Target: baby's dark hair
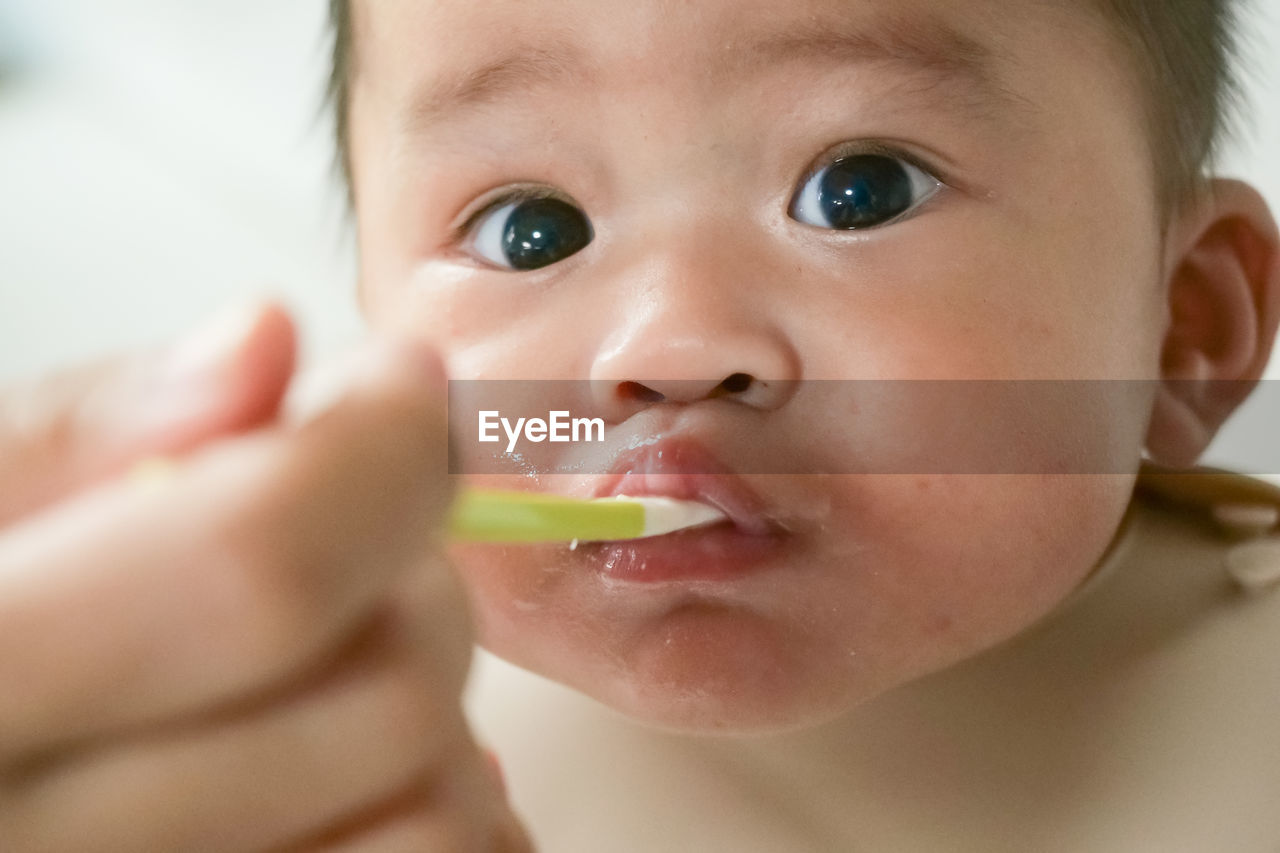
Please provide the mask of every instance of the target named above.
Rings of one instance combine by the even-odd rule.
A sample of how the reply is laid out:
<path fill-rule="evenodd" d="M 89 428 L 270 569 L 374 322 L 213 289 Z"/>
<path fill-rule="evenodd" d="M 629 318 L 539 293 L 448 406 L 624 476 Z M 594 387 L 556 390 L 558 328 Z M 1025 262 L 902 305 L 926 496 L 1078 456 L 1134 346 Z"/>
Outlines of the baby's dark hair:
<path fill-rule="evenodd" d="M 1137 77 L 1147 95 L 1147 126 L 1157 178 L 1157 200 L 1164 223 L 1181 207 L 1202 197 L 1222 143 L 1230 132 L 1241 95 L 1233 63 L 1238 47 L 1237 26 L 1241 0 L 1090 0 L 1128 50 Z M 330 0 L 330 14 L 333 31 L 333 59 L 329 93 L 336 117 L 341 166 L 350 188 L 351 175 L 348 140 L 349 85 L 355 59 L 351 0 Z"/>

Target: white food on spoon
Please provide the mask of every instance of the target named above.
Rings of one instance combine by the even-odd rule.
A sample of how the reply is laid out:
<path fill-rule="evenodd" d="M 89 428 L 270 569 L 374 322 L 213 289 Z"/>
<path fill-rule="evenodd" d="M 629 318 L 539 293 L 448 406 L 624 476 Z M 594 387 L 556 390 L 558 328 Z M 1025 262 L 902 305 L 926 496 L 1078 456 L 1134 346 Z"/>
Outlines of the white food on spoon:
<path fill-rule="evenodd" d="M 637 496 L 617 495 L 616 499 L 639 503 L 644 507 L 645 515 L 644 530 L 639 538 L 657 536 L 681 530 L 708 525 L 728 520 L 728 516 L 720 510 L 702 502 L 652 496 Z"/>

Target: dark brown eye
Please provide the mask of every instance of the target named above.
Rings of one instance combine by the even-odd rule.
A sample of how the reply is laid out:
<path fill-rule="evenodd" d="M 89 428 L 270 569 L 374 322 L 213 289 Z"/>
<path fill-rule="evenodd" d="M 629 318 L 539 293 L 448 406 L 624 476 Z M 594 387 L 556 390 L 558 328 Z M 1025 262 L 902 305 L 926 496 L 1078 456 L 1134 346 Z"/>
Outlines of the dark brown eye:
<path fill-rule="evenodd" d="M 790 215 L 798 221 L 818 227 L 839 230 L 867 229 L 893 221 L 932 195 L 942 184 L 913 165 L 898 158 L 877 154 L 859 154 L 839 158 L 812 173 L 793 200 Z"/>
<path fill-rule="evenodd" d="M 528 198 L 497 205 L 477 220 L 469 243 L 472 251 L 482 259 L 496 266 L 517 271 L 528 271 L 550 266 L 575 254 L 590 244 L 594 236 L 590 222 L 582 211 L 573 205 L 557 198 Z"/>

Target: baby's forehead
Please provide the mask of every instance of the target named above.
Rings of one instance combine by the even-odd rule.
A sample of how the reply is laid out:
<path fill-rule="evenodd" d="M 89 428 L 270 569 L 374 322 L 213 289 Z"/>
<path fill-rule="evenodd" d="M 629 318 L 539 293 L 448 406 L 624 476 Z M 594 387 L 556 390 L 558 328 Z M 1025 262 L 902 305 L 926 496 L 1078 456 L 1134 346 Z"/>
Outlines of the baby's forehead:
<path fill-rule="evenodd" d="M 643 86 L 691 92 L 695 85 L 726 93 L 767 77 L 817 81 L 819 71 L 846 70 L 850 84 L 896 75 L 922 91 L 935 88 L 979 115 L 1027 108 L 1030 98 L 1013 90 L 1018 65 L 1037 58 L 1012 51 L 1018 37 L 991 12 L 1008 3 L 985 0 L 968 3 L 801 0 L 781 4 L 767 0 L 712 0 L 678 7 L 659 0 L 565 0 L 558 2 L 394 1 L 365 6 L 364 26 L 381 47 L 366 53 L 372 70 L 385 70 L 380 83 L 416 86 L 412 107 L 418 120 L 427 122 L 471 106 L 503 102 L 514 106 L 548 93 L 623 92 Z"/>
<path fill-rule="evenodd" d="M 350 88 L 351 128 L 387 135 L 386 144 L 427 160 L 439 153 L 529 154 L 618 157 L 627 137 L 683 135 L 686 148 L 698 142 L 709 148 L 715 135 L 739 152 L 776 150 L 788 133 L 807 136 L 806 146 L 862 136 L 905 139 L 933 149 L 937 160 L 967 160 L 990 172 L 1014 162 L 1045 164 L 1080 156 L 1081 140 L 1115 158 L 1149 157 L 1143 98 L 1124 50 L 1100 17 L 1073 4 L 986 0 L 954 4 L 928 0 L 707 0 L 678 6 L 666 0 L 562 0 L 543 2 L 443 0 L 363 0 L 355 27 L 358 59 Z"/>

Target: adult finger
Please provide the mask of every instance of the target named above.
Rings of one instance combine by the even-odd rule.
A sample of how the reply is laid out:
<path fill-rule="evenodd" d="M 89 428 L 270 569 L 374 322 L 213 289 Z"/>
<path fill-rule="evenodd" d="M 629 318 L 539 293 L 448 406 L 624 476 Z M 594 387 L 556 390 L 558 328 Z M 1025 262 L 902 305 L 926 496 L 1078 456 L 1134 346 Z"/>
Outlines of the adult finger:
<path fill-rule="evenodd" d="M 431 549 L 449 497 L 442 369 L 438 357 L 414 344 L 373 345 L 353 388 L 335 404 L 307 423 L 263 429 L 194 451 L 170 480 L 145 489 L 119 482 L 89 490 L 0 534 L 0 707 L 1 748 L 12 754 L 196 711 L 291 676 L 321 657 L 360 621 L 396 577 Z"/>
<path fill-rule="evenodd" d="M 279 304 L 264 302 L 227 311 L 183 341 L 164 350 L 118 355 L 0 390 L 0 527 L 115 473 L 143 453 L 180 453 L 216 435 L 256 426 L 274 415 L 294 367 L 296 334 L 292 321 Z"/>
<path fill-rule="evenodd" d="M 337 831 L 280 849 L 279 853 L 450 853 L 464 851 L 479 853 L 534 853 L 534 847 L 525 829 L 506 803 L 503 794 L 489 780 L 481 759 L 474 749 L 459 752 L 448 765 L 448 781 L 438 780 L 409 790 Z"/>
<path fill-rule="evenodd" d="M 433 658 L 428 627 L 432 614 L 392 609 L 378 614 L 328 670 L 289 692 L 229 713 L 204 717 L 84 753 L 10 791 L 0 806 L 0 824 L 11 843 L 45 851 L 78 851 L 89 838 L 100 850 L 262 850 L 368 810 L 442 771 L 446 758 L 470 743 L 458 700 L 462 681 Z"/>

